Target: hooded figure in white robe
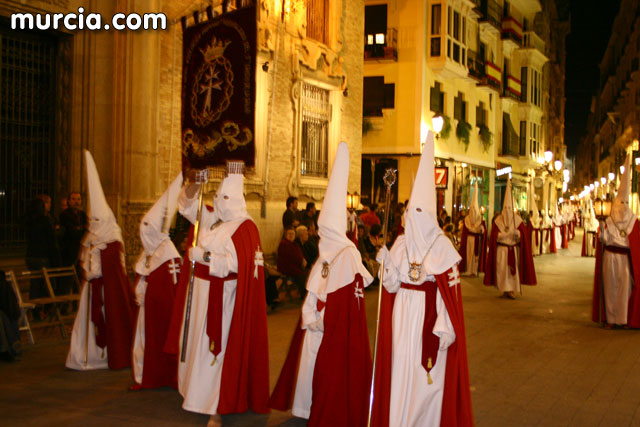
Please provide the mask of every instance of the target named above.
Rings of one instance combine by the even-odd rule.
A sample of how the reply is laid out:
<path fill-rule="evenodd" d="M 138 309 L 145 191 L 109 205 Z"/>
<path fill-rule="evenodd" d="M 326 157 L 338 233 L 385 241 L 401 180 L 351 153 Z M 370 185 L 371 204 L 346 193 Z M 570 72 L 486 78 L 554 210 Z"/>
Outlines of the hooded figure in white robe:
<path fill-rule="evenodd" d="M 221 426 L 221 415 L 251 410 L 257 413 L 268 413 L 268 359 L 265 291 L 264 286 L 263 257 L 257 227 L 247 212 L 244 194 L 244 164 L 240 162 L 227 162 L 227 175 L 222 181 L 213 199 L 213 212 L 206 208 L 202 209 L 197 245 L 188 249 L 188 261 L 195 261 L 194 275 L 185 358 L 178 363 L 178 390 L 184 399 L 182 407 L 186 410 L 210 415 L 210 425 Z M 183 346 L 187 307 L 187 295 L 189 271 L 185 271 L 185 284 L 180 283 L 174 306 L 172 321 L 165 351 L 179 354 Z M 195 225 L 198 209 L 197 186 L 186 186 L 180 195 L 178 203 L 181 214 Z"/>
<path fill-rule="evenodd" d="M 530 219 L 530 236 L 531 240 L 532 252 L 533 256 L 542 255 L 542 245 L 543 243 L 541 227 L 543 222 L 538 209 L 537 204 L 534 199 L 533 205 L 532 216 Z"/>
<path fill-rule="evenodd" d="M 599 222 L 593 209 L 593 204 L 591 198 L 586 202 L 586 206 L 584 210 L 583 221 L 584 230 L 583 241 L 582 256 L 590 257 L 595 256 L 597 245 L 597 237 L 596 237 L 599 226 Z"/>
<path fill-rule="evenodd" d="M 176 387 L 177 361 L 174 357 L 163 352 L 171 317 L 166 315 L 172 311 L 181 263 L 181 258 L 169 236 L 169 228 L 177 209 L 177 203 L 183 181 L 181 172 L 141 220 L 140 233 L 143 250 L 135 266 L 137 277 L 135 289 L 136 301 L 139 307 L 133 351 L 133 373 L 136 384 L 130 389 L 153 388 L 167 386 Z"/>
<path fill-rule="evenodd" d="M 640 319 L 640 307 L 634 307 L 630 302 L 634 287 L 639 285 L 634 280 L 635 267 L 640 264 L 634 252 L 638 249 L 629 243 L 632 239 L 637 242 L 638 230 L 636 226 L 637 218 L 629 207 L 630 181 L 628 172 L 630 168 L 630 156 L 627 155 L 625 163 L 625 172 L 620 175 L 620 187 L 613 204 L 611 214 L 606 220 L 601 230 L 601 238 L 604 245 L 604 250 L 602 256 L 602 280 L 604 291 L 604 310 L 606 314 L 606 323 L 610 325 L 628 325 L 638 327 L 637 323 Z M 595 266 L 598 267 L 598 259 Z"/>
<path fill-rule="evenodd" d="M 131 349 L 135 324 L 135 309 L 134 294 L 127 275 L 124 263 L 124 246 L 121 232 L 114 215 L 105 198 L 95 163 L 90 153 L 85 150 L 85 155 L 89 200 L 89 228 L 83 240 L 80 257 L 85 274 L 78 311 L 74 323 L 69 351 L 66 362 L 66 367 L 78 370 L 100 369 L 104 368 L 119 369 L 131 366 Z"/>
<path fill-rule="evenodd" d="M 474 189 L 472 203 L 469 212 L 464 219 L 464 224 L 462 232 L 460 249 L 463 260 L 460 268 L 462 273 L 466 273 L 472 275 L 476 275 L 483 270 L 482 267 L 486 251 L 486 229 L 478 201 L 478 186 L 477 181 L 474 184 Z"/>
<path fill-rule="evenodd" d="M 359 251 L 347 236 L 347 193 L 349 173 L 349 155 L 347 143 L 339 143 L 318 221 L 319 229 L 319 257 L 311 269 L 306 287 L 308 292 L 303 305 L 300 324 L 296 328 L 288 356 L 270 402 L 272 408 L 285 411 L 290 408 L 295 416 L 309 419 L 309 426 L 340 425 L 365 425 L 367 420 L 371 369 L 371 362 L 365 312 L 364 289 L 374 280 L 363 264 Z M 292 353 L 300 348 L 300 354 Z M 295 382 L 284 382 L 295 378 Z"/>
<path fill-rule="evenodd" d="M 461 258 L 438 224 L 436 210 L 433 133 L 429 132 L 420 161 L 411 195 L 405 213 L 405 233 L 397 238 L 390 251 L 385 246 L 379 250 L 377 261 L 384 262 L 383 293 L 383 305 L 380 332 L 374 394 L 374 417 L 376 425 L 407 426 L 436 426 L 443 420 L 453 424 L 467 425 L 473 422 L 468 391 L 468 372 L 458 264 Z M 453 387 L 448 381 L 458 375 L 460 387 Z M 385 380 L 390 372 L 390 381 Z"/>

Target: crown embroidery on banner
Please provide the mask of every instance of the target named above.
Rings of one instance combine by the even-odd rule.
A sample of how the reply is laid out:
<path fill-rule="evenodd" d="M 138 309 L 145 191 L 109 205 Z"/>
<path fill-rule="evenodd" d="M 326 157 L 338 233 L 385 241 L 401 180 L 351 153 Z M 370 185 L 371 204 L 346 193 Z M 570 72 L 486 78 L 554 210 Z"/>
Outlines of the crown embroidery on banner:
<path fill-rule="evenodd" d="M 213 36 L 211 43 L 204 49 L 199 49 L 203 55 L 206 62 L 214 62 L 218 58 L 224 55 L 225 48 L 232 42 L 219 40 Z"/>

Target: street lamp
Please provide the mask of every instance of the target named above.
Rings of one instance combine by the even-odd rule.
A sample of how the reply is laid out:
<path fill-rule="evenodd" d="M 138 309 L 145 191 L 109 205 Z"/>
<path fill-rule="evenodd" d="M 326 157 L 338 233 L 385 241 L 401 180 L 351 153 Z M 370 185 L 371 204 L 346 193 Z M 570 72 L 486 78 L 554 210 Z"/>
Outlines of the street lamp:
<path fill-rule="evenodd" d="M 601 176 L 600 181 L 603 186 L 606 185 L 607 181 L 607 178 L 606 177 L 602 177 Z"/>
<path fill-rule="evenodd" d="M 551 162 L 553 158 L 553 152 L 551 151 L 545 151 L 544 154 L 544 159 L 546 163 L 551 163 Z"/>
<path fill-rule="evenodd" d="M 609 182 L 610 182 L 614 181 L 615 177 L 615 173 L 611 172 L 609 172 L 608 176 Z"/>
<path fill-rule="evenodd" d="M 351 211 L 356 210 L 358 207 L 360 203 L 360 195 L 356 192 L 354 193 L 347 193 L 347 208 Z"/>
<path fill-rule="evenodd" d="M 556 171 L 560 171 L 562 168 L 562 162 L 560 160 L 556 160 L 554 163 L 555 169 Z"/>
<path fill-rule="evenodd" d="M 444 123 L 444 119 L 442 115 L 438 113 L 432 119 L 432 123 L 433 129 L 436 134 L 436 138 L 439 138 L 441 132 L 443 128 Z"/>
<path fill-rule="evenodd" d="M 598 197 L 594 202 L 594 211 L 596 216 L 599 220 L 603 221 L 610 215 L 611 211 L 611 200 L 604 200 Z"/>
<path fill-rule="evenodd" d="M 570 171 L 568 169 L 564 169 L 563 172 L 563 176 L 565 184 L 566 183 L 570 181 Z"/>
<path fill-rule="evenodd" d="M 620 168 L 620 174 L 624 174 L 625 169 L 624 165 L 621 165 Z"/>

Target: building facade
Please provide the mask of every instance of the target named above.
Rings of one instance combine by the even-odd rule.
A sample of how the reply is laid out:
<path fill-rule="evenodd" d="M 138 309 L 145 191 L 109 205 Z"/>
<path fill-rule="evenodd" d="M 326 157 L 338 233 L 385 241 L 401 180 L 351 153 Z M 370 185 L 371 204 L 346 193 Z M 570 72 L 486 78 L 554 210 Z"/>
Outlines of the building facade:
<path fill-rule="evenodd" d="M 635 161 L 640 155 L 639 147 L 640 131 L 640 69 L 638 53 L 640 49 L 640 7 L 637 2 L 623 0 L 613 24 L 614 29 L 599 67 L 600 75 L 599 89 L 593 98 L 587 125 L 587 131 L 580 144 L 578 162 L 581 166 L 580 181 L 581 189 L 598 181 L 599 185 L 595 191 L 596 197 L 613 197 L 616 187 L 619 183 L 619 172 L 627 154 L 632 155 L 633 172 L 632 177 L 631 207 L 636 214 L 640 213 L 638 197 L 638 174 Z M 607 183 L 602 185 L 603 177 Z M 610 174 L 615 178 L 610 180 Z"/>
<path fill-rule="evenodd" d="M 35 68 L 24 73 L 7 61 L 1 62 L 4 83 L 3 108 L 14 116 L 3 115 L 0 134 L 2 153 L 10 161 L 0 177 L 0 201 L 3 256 L 20 257 L 25 238 L 18 224 L 28 201 L 37 194 L 48 193 L 54 200 L 54 212 L 59 213 L 58 201 L 72 190 L 82 191 L 86 201 L 82 149 L 93 152 L 107 199 L 123 230 L 127 255 L 131 262 L 141 250 L 138 234 L 139 220 L 180 169 L 182 44 L 181 17 L 187 16 L 192 25 L 194 11 L 206 20 L 205 2 L 156 0 L 126 1 L 96 0 L 19 1 L 0 0 L 0 38 L 3 58 L 11 57 L 15 64 L 31 59 Z M 245 187 L 248 209 L 260 229 L 265 253 L 275 252 L 280 239 L 286 197 L 298 196 L 302 205 L 307 201 L 322 201 L 334 153 L 340 140 L 348 142 L 351 155 L 350 191 L 359 190 L 362 126 L 363 0 L 257 1 L 258 37 L 255 119 L 256 165 L 246 173 Z M 169 25 L 165 31 L 14 31 L 7 27 L 11 13 L 77 13 L 80 6 L 85 14 L 100 13 L 106 18 L 118 13 L 165 13 Z M 48 91 L 41 105 L 25 103 L 43 89 Z M 215 13 L 221 13 L 221 1 L 213 1 Z M 217 186 L 213 183 L 206 188 L 210 194 Z"/>
<path fill-rule="evenodd" d="M 398 200 L 404 201 L 409 195 L 422 144 L 435 116 L 444 117 L 444 126 L 436 142 L 436 161 L 445 178 L 438 193 L 438 209 L 445 209 L 455 218 L 460 211 L 470 206 L 472 184 L 478 182 L 487 220 L 501 209 L 507 175 L 513 178 L 515 203 L 522 211 L 528 211 L 536 199 L 541 209 L 544 188 L 555 187 L 559 173 L 549 174 L 543 153 L 551 149 L 556 159 L 564 159 L 564 40 L 569 26 L 558 21 L 554 2 L 477 0 L 453 1 L 443 0 L 386 2 L 377 0 L 367 0 L 365 8 L 364 112 L 366 133 L 363 137 L 363 200 L 379 201 L 381 184 L 372 183 L 380 174 L 379 170 L 391 165 L 399 168 Z"/>

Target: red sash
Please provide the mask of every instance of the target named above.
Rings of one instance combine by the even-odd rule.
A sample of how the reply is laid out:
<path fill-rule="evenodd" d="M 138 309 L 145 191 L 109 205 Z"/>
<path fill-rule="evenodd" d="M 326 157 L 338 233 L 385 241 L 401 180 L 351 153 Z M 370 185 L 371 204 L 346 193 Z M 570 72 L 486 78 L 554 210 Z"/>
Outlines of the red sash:
<path fill-rule="evenodd" d="M 416 291 L 420 291 L 425 293 L 425 314 L 422 333 L 422 365 L 428 373 L 435 366 L 439 348 L 439 337 L 433 334 L 433 330 L 437 318 L 436 305 L 436 298 L 437 286 L 436 282 L 426 281 L 419 285 L 405 283 L 401 283 L 401 288 Z"/>
<path fill-rule="evenodd" d="M 209 266 L 200 263 L 196 263 L 194 276 L 204 280 L 208 280 L 210 284 L 209 289 L 209 293 L 207 315 L 207 335 L 209 336 L 210 344 L 209 349 L 215 357 L 221 352 L 222 346 L 222 332 L 223 310 L 224 282 L 230 280 L 237 280 L 237 273 L 230 274 L 224 278 L 209 275 Z"/>
<path fill-rule="evenodd" d="M 497 244 L 500 246 L 503 246 L 508 248 L 508 264 L 511 276 L 516 274 L 516 268 L 515 249 L 515 245 L 510 245 L 498 242 Z"/>

